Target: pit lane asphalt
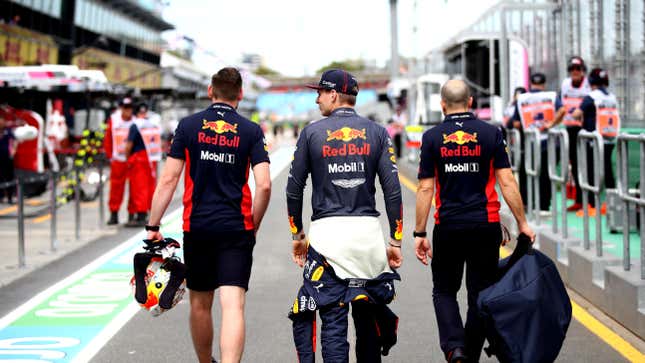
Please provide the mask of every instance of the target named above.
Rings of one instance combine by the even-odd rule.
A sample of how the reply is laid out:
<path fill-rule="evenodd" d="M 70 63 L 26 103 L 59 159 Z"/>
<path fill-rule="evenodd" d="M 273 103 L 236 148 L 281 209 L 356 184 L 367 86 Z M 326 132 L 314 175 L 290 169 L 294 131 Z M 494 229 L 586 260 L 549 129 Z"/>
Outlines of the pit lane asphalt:
<path fill-rule="evenodd" d="M 273 182 L 272 199 L 256 243 L 253 269 L 246 306 L 247 328 L 246 344 L 243 362 L 297 362 L 292 338 L 291 326 L 287 313 L 301 283 L 301 271 L 290 259 L 291 242 L 286 211 L 285 189 L 288 171 L 284 170 Z M 398 343 L 383 362 L 443 362 L 443 356 L 440 350 L 431 293 L 432 286 L 430 269 L 417 261 L 414 255 L 411 235 L 414 224 L 415 194 L 402 185 L 404 208 L 404 262 L 400 271 L 403 280 L 396 285 L 397 299 L 391 306 L 400 318 Z M 99 363 L 116 362 L 195 362 L 188 324 L 188 300 L 187 296 L 176 308 L 156 318 L 141 310 L 115 334 L 90 361 Z M 39 292 L 55 283 L 139 231 L 122 230 L 116 235 L 98 240 L 0 289 L 0 314 L 4 315 Z M 558 362 L 626 362 L 627 360 L 573 319 Z M 218 357 L 218 343 L 219 307 L 217 302 L 213 310 L 215 333 L 214 355 Z M 305 218 L 308 222 L 311 213 L 309 200 L 311 195 L 308 187 L 305 194 Z M 463 316 L 465 316 L 466 299 L 465 288 L 458 294 Z M 385 211 L 379 190 L 377 209 Z M 353 353 L 353 330 L 350 323 L 350 345 Z M 402 168 L 402 172 L 413 178 L 411 168 Z M 495 362 L 494 359 L 483 357 L 481 362 Z M 388 223 L 383 214 L 381 218 L 384 226 Z M 322 362 L 319 348 L 317 360 Z M 350 362 L 356 362 L 352 352 Z M 176 199 L 172 207 L 179 207 Z"/>

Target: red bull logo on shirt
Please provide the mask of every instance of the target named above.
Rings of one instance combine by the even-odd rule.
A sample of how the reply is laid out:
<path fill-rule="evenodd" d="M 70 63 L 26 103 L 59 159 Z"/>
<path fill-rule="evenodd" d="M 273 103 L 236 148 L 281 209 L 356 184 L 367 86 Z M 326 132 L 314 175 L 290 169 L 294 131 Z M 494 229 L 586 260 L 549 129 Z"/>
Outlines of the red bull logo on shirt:
<path fill-rule="evenodd" d="M 208 129 L 218 134 L 221 134 L 229 132 L 237 134 L 237 128 L 238 124 L 231 124 L 223 120 L 212 121 L 208 121 L 203 118 L 203 125 L 202 129 Z"/>
<path fill-rule="evenodd" d="M 477 133 L 470 134 L 461 130 L 459 130 L 449 135 L 443 134 L 443 144 L 451 143 L 455 143 L 459 145 L 463 145 L 470 142 L 477 143 Z"/>
<path fill-rule="evenodd" d="M 338 140 L 346 142 L 351 141 L 358 138 L 366 140 L 366 129 L 364 128 L 360 130 L 351 128 L 346 126 L 334 131 L 327 130 L 327 137 L 326 141 Z"/>

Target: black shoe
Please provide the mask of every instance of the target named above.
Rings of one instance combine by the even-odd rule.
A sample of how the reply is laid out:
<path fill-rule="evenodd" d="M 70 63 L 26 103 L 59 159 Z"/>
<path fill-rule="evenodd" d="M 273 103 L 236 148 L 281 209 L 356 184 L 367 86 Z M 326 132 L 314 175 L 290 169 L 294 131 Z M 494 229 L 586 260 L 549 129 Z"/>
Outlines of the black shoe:
<path fill-rule="evenodd" d="M 116 212 L 111 212 L 111 214 L 109 220 L 107 221 L 107 225 L 114 225 L 118 224 L 118 213 Z"/>
<path fill-rule="evenodd" d="M 452 350 L 446 354 L 446 359 L 448 363 L 465 363 L 467 362 L 467 358 L 465 354 L 464 349 L 461 347 L 457 347 Z"/>
<path fill-rule="evenodd" d="M 144 227 L 147 223 L 147 213 L 143 212 L 144 213 L 137 213 L 136 217 L 126 223 L 126 227 Z"/>
<path fill-rule="evenodd" d="M 217 363 L 217 361 L 213 358 L 211 358 L 211 363 Z"/>

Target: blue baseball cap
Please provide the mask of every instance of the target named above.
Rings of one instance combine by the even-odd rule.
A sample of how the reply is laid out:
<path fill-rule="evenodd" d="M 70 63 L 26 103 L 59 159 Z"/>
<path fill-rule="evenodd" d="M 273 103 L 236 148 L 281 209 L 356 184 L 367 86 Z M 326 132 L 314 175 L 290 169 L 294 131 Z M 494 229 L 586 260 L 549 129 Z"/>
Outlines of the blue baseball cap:
<path fill-rule="evenodd" d="M 545 84 L 546 82 L 546 76 L 542 73 L 536 72 L 538 73 L 533 73 L 530 78 L 530 80 L 531 84 L 540 85 Z"/>
<path fill-rule="evenodd" d="M 332 69 L 324 72 L 318 84 L 316 85 L 309 84 L 305 87 L 318 90 L 322 89 L 329 90 L 336 90 L 337 92 L 356 96 L 359 90 L 358 83 L 355 77 L 346 71 L 338 69 Z"/>
<path fill-rule="evenodd" d="M 588 80 L 591 85 L 604 86 L 609 86 L 609 77 L 607 71 L 601 68 L 595 68 L 589 73 L 588 78 Z"/>

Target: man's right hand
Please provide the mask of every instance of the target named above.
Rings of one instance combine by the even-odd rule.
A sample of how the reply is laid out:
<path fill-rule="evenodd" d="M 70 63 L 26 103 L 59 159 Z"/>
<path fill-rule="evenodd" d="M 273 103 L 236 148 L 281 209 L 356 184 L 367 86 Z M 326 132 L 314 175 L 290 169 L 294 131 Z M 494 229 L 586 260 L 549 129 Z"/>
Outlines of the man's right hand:
<path fill-rule="evenodd" d="M 300 267 L 303 267 L 306 260 L 307 250 L 307 245 L 306 240 L 307 239 L 303 238 L 298 240 L 293 240 L 293 244 L 292 257 L 293 261 Z"/>
<path fill-rule="evenodd" d="M 518 226 L 520 235 L 522 233 L 523 233 L 529 237 L 532 243 L 535 241 L 536 234 L 535 233 L 530 227 L 528 224 L 529 223 L 524 223 Z"/>
<path fill-rule="evenodd" d="M 390 245 L 386 249 L 386 253 L 388 261 L 390 268 L 395 269 L 399 268 L 402 264 L 403 258 L 401 250 L 401 247 L 394 247 Z"/>
<path fill-rule="evenodd" d="M 432 250 L 429 241 L 426 237 L 415 237 L 415 253 L 418 260 L 424 264 L 428 266 L 428 258 L 432 258 Z"/>

